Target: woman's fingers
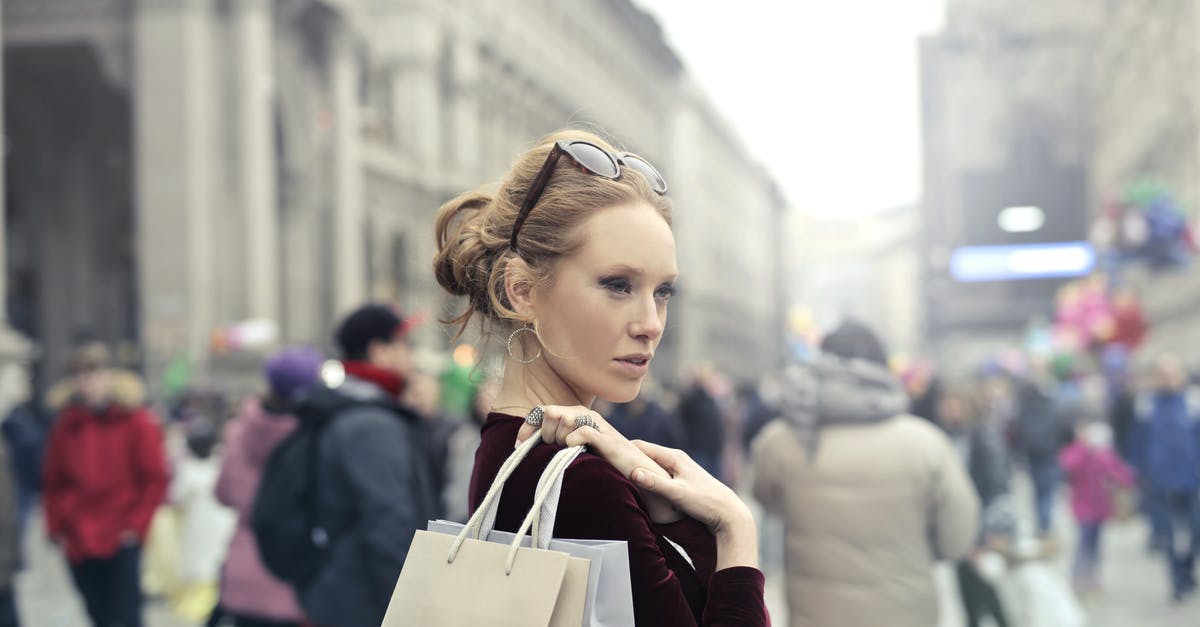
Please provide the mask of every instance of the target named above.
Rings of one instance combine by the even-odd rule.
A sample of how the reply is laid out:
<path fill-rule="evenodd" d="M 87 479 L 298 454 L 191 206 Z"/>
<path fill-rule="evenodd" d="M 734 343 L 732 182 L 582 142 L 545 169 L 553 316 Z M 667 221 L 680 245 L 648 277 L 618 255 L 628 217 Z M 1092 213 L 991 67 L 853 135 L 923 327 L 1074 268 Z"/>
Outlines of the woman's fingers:
<path fill-rule="evenodd" d="M 641 440 L 635 440 L 631 442 L 648 457 L 664 470 L 674 477 L 682 470 L 683 456 L 680 451 L 652 443 Z"/>

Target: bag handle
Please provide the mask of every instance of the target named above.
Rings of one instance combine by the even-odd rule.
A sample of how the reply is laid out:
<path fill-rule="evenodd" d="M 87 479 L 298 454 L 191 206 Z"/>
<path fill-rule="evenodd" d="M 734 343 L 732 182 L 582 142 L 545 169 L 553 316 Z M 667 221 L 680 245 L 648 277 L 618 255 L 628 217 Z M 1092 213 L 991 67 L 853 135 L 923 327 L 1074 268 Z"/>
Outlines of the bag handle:
<path fill-rule="evenodd" d="M 517 551 L 526 532 L 533 526 L 532 544 L 535 548 L 546 549 L 552 536 L 565 469 L 585 450 L 585 446 L 576 446 L 561 450 L 554 456 L 542 474 L 535 490 L 534 503 L 515 536 L 506 561 L 506 574 L 511 573 Z M 538 437 L 531 437 L 519 447 L 506 459 L 479 507 L 453 542 L 447 557 L 447 562 L 452 564 L 467 537 L 478 539 L 492 530 L 498 510 L 499 498 L 505 483 L 519 464 L 542 440 Z"/>
<path fill-rule="evenodd" d="M 462 542 L 468 536 L 474 539 L 486 539 L 486 535 L 490 533 L 493 528 L 498 511 L 500 495 L 506 482 L 520 462 L 541 442 L 541 438 L 536 435 L 529 438 L 508 457 L 499 469 L 493 482 L 474 514 L 469 518 L 460 536 L 453 546 L 450 555 L 451 563 Z"/>

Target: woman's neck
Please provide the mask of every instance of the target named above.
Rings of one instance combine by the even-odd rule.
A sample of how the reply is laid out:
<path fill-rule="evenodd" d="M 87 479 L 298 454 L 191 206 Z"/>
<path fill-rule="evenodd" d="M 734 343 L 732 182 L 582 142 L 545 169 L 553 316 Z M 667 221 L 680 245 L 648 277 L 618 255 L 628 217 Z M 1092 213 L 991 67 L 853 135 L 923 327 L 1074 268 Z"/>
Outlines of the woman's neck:
<path fill-rule="evenodd" d="M 555 371 L 542 357 L 530 364 L 524 364 L 511 360 L 507 362 L 499 391 L 492 405 L 493 410 L 512 415 L 525 415 L 534 407 L 540 405 L 578 405 L 590 407 L 595 397 L 575 389 Z"/>

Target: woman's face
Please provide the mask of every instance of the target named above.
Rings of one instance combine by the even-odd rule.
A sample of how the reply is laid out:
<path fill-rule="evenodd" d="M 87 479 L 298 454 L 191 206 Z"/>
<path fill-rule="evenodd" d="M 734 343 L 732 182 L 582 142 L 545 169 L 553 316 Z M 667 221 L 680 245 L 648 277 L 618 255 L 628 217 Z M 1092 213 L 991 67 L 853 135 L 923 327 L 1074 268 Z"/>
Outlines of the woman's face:
<path fill-rule="evenodd" d="M 635 398 L 649 370 L 650 361 L 661 340 L 677 273 L 674 237 L 667 223 L 649 204 L 638 202 L 598 211 L 580 226 L 585 243 L 578 252 L 557 262 L 551 284 L 533 293 L 538 330 L 545 346 L 542 354 L 548 365 L 581 396 L 596 397 L 615 402 L 625 402 Z"/>

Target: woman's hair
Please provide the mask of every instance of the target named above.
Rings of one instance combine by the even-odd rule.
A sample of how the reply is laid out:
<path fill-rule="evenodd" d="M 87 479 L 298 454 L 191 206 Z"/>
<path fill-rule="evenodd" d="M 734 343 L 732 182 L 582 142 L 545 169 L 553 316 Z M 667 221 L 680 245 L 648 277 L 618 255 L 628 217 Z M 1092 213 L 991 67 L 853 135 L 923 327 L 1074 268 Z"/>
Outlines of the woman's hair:
<path fill-rule="evenodd" d="M 441 206 L 438 212 L 435 229 L 437 248 L 434 258 L 434 271 L 439 284 L 452 295 L 467 297 L 466 309 L 443 323 L 458 326 L 455 338 L 460 337 L 476 313 L 484 323 L 506 326 L 522 319 L 508 301 L 505 285 L 505 269 L 508 262 L 519 255 L 530 268 L 536 285 L 546 285 L 552 280 L 554 261 L 577 251 L 584 243 L 579 228 L 586 219 L 603 209 L 630 202 L 646 202 L 670 223 L 670 200 L 654 192 L 641 174 L 622 166 L 620 178 L 613 180 L 584 171 L 568 156 L 561 157 L 540 198 L 521 227 L 518 237 L 519 253 L 511 249 L 509 244 L 514 224 L 528 189 L 558 140 L 585 140 L 616 154 L 617 150 L 594 133 L 567 129 L 545 137 L 532 149 L 519 156 L 509 171 L 498 183 L 463 193 Z"/>

